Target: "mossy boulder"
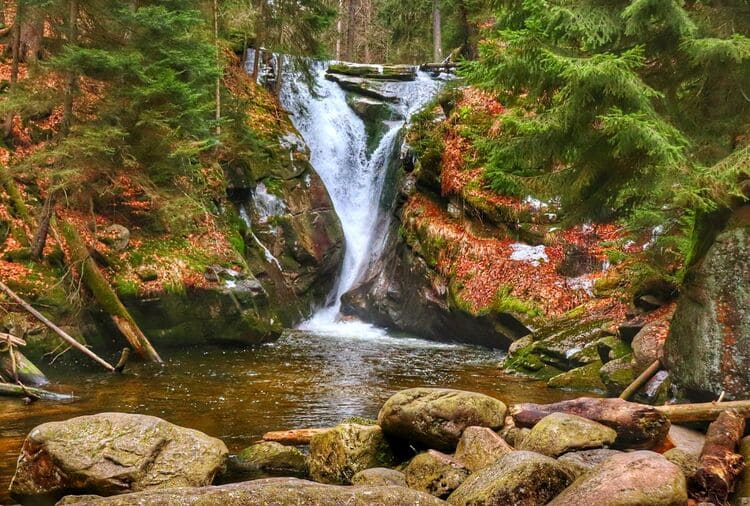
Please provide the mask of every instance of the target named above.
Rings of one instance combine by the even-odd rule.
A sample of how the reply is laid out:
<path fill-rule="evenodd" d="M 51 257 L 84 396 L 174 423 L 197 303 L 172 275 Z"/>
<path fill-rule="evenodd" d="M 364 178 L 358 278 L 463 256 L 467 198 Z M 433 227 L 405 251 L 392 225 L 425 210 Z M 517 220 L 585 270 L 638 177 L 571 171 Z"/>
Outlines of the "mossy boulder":
<path fill-rule="evenodd" d="M 403 473 L 394 469 L 384 468 L 370 468 L 359 472 L 353 476 L 351 481 L 353 486 L 396 486 L 407 487 L 406 478 Z"/>
<path fill-rule="evenodd" d="M 78 417 L 62 422 L 47 423 L 34 428 L 24 442 L 10 489 L 11 493 L 20 500 L 42 501 L 46 498 L 58 498 L 66 494 L 84 492 L 107 496 L 145 490 L 181 487 L 197 487 L 210 485 L 217 473 L 224 468 L 228 452 L 223 442 L 194 430 L 182 428 L 155 417 L 120 413 L 104 413 L 98 415 Z"/>
<path fill-rule="evenodd" d="M 470 472 L 458 462 L 449 456 L 434 450 L 430 450 L 414 457 L 407 466 L 404 471 L 406 482 L 409 488 L 421 491 L 442 499 L 447 498 L 469 476 Z"/>
<path fill-rule="evenodd" d="M 599 448 L 611 445 L 616 441 L 617 431 L 598 423 L 575 415 L 563 413 L 554 413 L 545 417 L 535 425 L 521 445 L 522 450 L 532 451 L 553 457 L 557 457 L 568 452 Z"/>
<path fill-rule="evenodd" d="M 366 79 L 385 80 L 412 81 L 416 79 L 417 75 L 416 67 L 407 65 L 367 65 L 338 62 L 330 65 L 327 71 L 328 74 L 335 74 L 365 78 Z"/>
<path fill-rule="evenodd" d="M 350 484 L 354 475 L 361 471 L 369 468 L 386 467 L 394 464 L 394 457 L 390 447 L 386 441 L 380 426 L 374 425 L 343 424 L 314 436 L 311 441 L 308 464 L 311 478 L 318 482 L 332 484 Z"/>
<path fill-rule="evenodd" d="M 606 392 L 606 387 L 601 378 L 599 372 L 603 364 L 598 360 L 589 364 L 560 374 L 550 379 L 547 384 L 553 388 L 569 390 L 593 392 Z"/>
<path fill-rule="evenodd" d="M 657 360 L 663 361 L 664 355 L 664 343 L 669 332 L 670 324 L 670 320 L 657 320 L 646 325 L 633 339 L 632 344 L 635 370 L 639 373 L 645 370 Z"/>
<path fill-rule="evenodd" d="M 661 455 L 647 451 L 638 451 L 630 453 L 624 453 L 612 456 L 590 473 L 580 478 L 551 502 L 549 506 L 589 505 L 606 506 L 684 506 L 688 500 L 686 480 L 680 468 L 670 462 Z"/>
<path fill-rule="evenodd" d="M 515 450 L 508 443 L 496 433 L 490 429 L 485 427 L 468 427 L 464 431 L 460 440 L 457 446 L 454 458 L 471 472 L 476 472 L 492 464 L 506 454 Z"/>
<path fill-rule="evenodd" d="M 662 454 L 666 459 L 680 468 L 685 476 L 688 479 L 695 474 L 700 465 L 700 461 L 699 457 L 692 453 L 678 448 L 673 448 Z"/>
<path fill-rule="evenodd" d="M 590 471 L 611 457 L 622 452 L 617 450 L 607 449 L 595 449 L 591 450 L 576 451 L 563 454 L 556 460 L 564 465 L 577 477 L 579 477 Z"/>
<path fill-rule="evenodd" d="M 379 414 L 378 420 L 385 433 L 390 437 L 425 447 L 445 451 L 454 451 L 465 429 L 472 426 L 487 427 L 496 431 L 503 426 L 507 408 L 501 401 L 482 394 L 457 390 L 434 388 L 415 388 L 399 392 L 386 401 Z"/>
<path fill-rule="evenodd" d="M 633 355 L 632 354 L 613 360 L 602 366 L 599 372 L 602 381 L 606 387 L 607 392 L 611 395 L 615 396 L 621 393 L 634 381 L 637 376 L 633 365 Z"/>
<path fill-rule="evenodd" d="M 275 442 L 262 442 L 249 447 L 241 451 L 232 461 L 232 465 L 236 470 L 261 471 L 273 474 L 287 474 L 291 476 L 306 476 L 308 472 L 306 457 L 304 453 L 295 447 L 285 446 Z"/>
<path fill-rule="evenodd" d="M 546 504 L 572 482 L 573 477 L 568 470 L 554 459 L 533 452 L 517 451 L 506 455 L 490 466 L 470 476 L 448 499 L 449 504 L 456 506 L 482 505 L 491 506 L 517 505 L 522 506 L 541 506 Z"/>

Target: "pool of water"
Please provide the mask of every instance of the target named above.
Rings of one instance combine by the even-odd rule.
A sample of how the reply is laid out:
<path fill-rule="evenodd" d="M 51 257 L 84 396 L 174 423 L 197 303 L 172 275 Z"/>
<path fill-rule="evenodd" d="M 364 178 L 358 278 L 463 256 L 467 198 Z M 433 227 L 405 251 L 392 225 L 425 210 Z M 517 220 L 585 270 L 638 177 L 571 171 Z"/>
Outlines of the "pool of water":
<path fill-rule="evenodd" d="M 223 440 L 233 453 L 257 441 L 266 431 L 298 428 L 331 426 L 352 415 L 375 418 L 382 403 L 397 390 L 418 386 L 450 387 L 486 393 L 507 402 L 551 402 L 573 396 L 567 393 L 547 389 L 544 384 L 504 374 L 498 367 L 503 352 L 472 346 L 446 344 L 358 331 L 356 325 L 351 332 L 321 333 L 290 331 L 277 342 L 249 349 L 222 348 L 218 347 L 163 351 L 166 367 L 131 362 L 124 375 L 113 375 L 69 364 L 42 365 L 58 391 L 73 392 L 79 400 L 66 404 L 39 402 L 28 405 L 13 399 L 0 399 L 0 505 L 8 502 L 7 490 L 23 438 L 36 425 L 87 414 L 110 411 L 137 413 L 158 416 L 176 424 L 196 429 Z"/>

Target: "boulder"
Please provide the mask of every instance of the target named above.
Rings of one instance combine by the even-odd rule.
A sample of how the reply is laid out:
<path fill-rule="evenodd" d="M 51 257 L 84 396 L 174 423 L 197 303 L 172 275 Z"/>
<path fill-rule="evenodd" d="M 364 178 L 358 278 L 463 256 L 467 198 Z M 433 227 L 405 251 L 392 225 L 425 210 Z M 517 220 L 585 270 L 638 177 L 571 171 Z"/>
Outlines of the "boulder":
<path fill-rule="evenodd" d="M 449 456 L 434 450 L 429 451 L 415 456 L 404 470 L 406 481 L 409 488 L 421 491 L 442 499 L 446 498 L 456 489 L 460 486 L 469 475 L 469 471 Z"/>
<path fill-rule="evenodd" d="M 464 432 L 457 446 L 454 458 L 471 472 L 476 472 L 492 464 L 506 454 L 515 450 L 507 442 L 491 429 L 484 427 L 468 427 Z"/>
<path fill-rule="evenodd" d="M 632 345 L 636 370 L 640 373 L 646 369 L 657 360 L 662 360 L 664 357 L 664 343 L 669 332 L 670 324 L 670 320 L 657 320 L 648 324 L 633 338 Z"/>
<path fill-rule="evenodd" d="M 403 487 L 389 486 L 366 486 L 348 487 L 325 485 L 292 478 L 274 478 L 213 487 L 197 488 L 183 488 L 151 491 L 119 496 L 112 498 L 104 498 L 93 496 L 67 497 L 57 504 L 68 506 L 125 506 L 148 505 L 177 506 L 211 506 L 216 505 L 229 506 L 265 505 L 272 506 L 363 506 L 376 505 L 399 506 L 434 506 L 445 505 L 443 501 L 429 495 Z"/>
<path fill-rule="evenodd" d="M 674 447 L 699 458 L 705 443 L 705 434 L 701 432 L 678 425 L 671 425 L 668 433 L 668 437 Z"/>
<path fill-rule="evenodd" d="M 680 469 L 660 455 L 649 451 L 637 451 L 630 453 L 623 453 L 611 457 L 588 474 L 580 478 L 576 482 L 550 502 L 550 506 L 590 505 L 605 506 L 684 506 L 687 502 L 687 487 L 685 477 Z"/>
<path fill-rule="evenodd" d="M 724 390 L 730 399 L 750 398 L 750 290 L 750 264 L 747 260 L 750 255 L 750 205 L 745 205 L 733 214 L 723 232 L 718 235 L 703 257 L 690 268 L 683 287 L 665 346 L 665 363 L 673 381 L 682 391 L 695 398 L 715 398 Z"/>
<path fill-rule="evenodd" d="M 99 231 L 96 238 L 101 242 L 107 245 L 115 251 L 124 251 L 128 247 L 130 236 L 130 231 L 126 227 L 117 224 L 113 224 Z"/>
<path fill-rule="evenodd" d="M 10 489 L 13 495 L 20 498 L 59 497 L 67 493 L 87 492 L 106 496 L 159 488 L 210 486 L 215 475 L 224 467 L 228 452 L 223 442 L 194 430 L 180 427 L 151 416 L 116 413 L 105 413 L 80 417 L 61 422 L 46 423 L 33 429 L 24 442 Z"/>
<path fill-rule="evenodd" d="M 449 504 L 460 506 L 476 505 L 493 506 L 515 505 L 520 506 L 541 506 L 546 504 L 572 482 L 574 476 L 554 459 L 535 453 L 523 451 L 517 451 L 506 455 L 490 466 L 470 476 L 448 499 Z"/>
<path fill-rule="evenodd" d="M 406 480 L 404 473 L 393 469 L 383 468 L 371 468 L 359 472 L 353 476 L 351 481 L 353 486 L 396 486 L 407 487 Z"/>
<path fill-rule="evenodd" d="M 394 458 L 390 448 L 384 437 L 381 427 L 376 425 L 342 424 L 332 429 L 318 434 L 312 437 L 310 445 L 310 453 L 308 462 L 310 475 L 317 482 L 332 484 L 350 484 L 354 475 L 365 469 L 379 467 L 387 467 L 393 464 Z"/>
<path fill-rule="evenodd" d="M 254 470 L 272 473 L 289 473 L 294 476 L 303 476 L 307 475 L 308 469 L 305 455 L 299 449 L 289 446 L 285 446 L 276 442 L 264 442 L 253 445 L 247 448 L 242 451 L 232 460 L 232 466 L 239 470 Z"/>
<path fill-rule="evenodd" d="M 694 475 L 700 465 L 700 460 L 698 456 L 678 448 L 673 448 L 664 453 L 663 456 L 669 461 L 679 467 L 687 479 Z"/>
<path fill-rule="evenodd" d="M 593 450 L 578 451 L 564 454 L 557 459 L 559 463 L 565 465 L 577 478 L 594 468 L 614 455 L 621 453 L 620 451 L 608 449 L 595 449 Z"/>
<path fill-rule="evenodd" d="M 563 413 L 554 413 L 547 416 L 534 426 L 529 434 L 521 445 L 520 449 L 539 453 L 552 457 L 557 457 L 567 452 L 599 448 L 611 445 L 616 441 L 617 431 L 598 423 L 575 415 Z"/>
<path fill-rule="evenodd" d="M 487 427 L 496 430 L 502 427 L 507 409 L 503 402 L 482 394 L 457 390 L 434 388 L 415 388 L 399 392 L 386 401 L 379 414 L 378 421 L 384 432 L 390 437 L 427 447 L 444 451 L 454 451 L 465 429 L 471 426 Z"/>
<path fill-rule="evenodd" d="M 636 379 L 636 375 L 633 364 L 633 355 L 630 354 L 608 362 L 601 367 L 599 374 L 609 394 L 613 396 L 618 396 Z"/>
<path fill-rule="evenodd" d="M 547 383 L 549 387 L 567 390 L 572 390 L 592 392 L 606 392 L 606 387 L 602 381 L 599 372 L 603 364 L 598 360 L 581 367 L 564 372 L 553 377 Z"/>

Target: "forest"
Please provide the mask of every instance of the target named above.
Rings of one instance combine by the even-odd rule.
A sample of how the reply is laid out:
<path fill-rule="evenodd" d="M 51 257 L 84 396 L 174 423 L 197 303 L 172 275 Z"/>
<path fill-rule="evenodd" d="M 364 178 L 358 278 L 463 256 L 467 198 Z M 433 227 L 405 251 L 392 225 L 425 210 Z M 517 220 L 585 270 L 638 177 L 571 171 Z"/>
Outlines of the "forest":
<path fill-rule="evenodd" d="M 0 4 L 0 504 L 554 505 L 741 505 L 750 502 L 750 240 L 750 0 L 3 0 Z"/>

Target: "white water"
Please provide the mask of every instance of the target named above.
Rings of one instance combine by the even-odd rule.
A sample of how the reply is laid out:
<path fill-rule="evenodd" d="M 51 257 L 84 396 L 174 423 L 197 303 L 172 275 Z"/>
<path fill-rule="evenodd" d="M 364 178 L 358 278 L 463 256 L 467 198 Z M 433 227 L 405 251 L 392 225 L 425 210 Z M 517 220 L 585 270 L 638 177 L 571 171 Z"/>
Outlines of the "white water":
<path fill-rule="evenodd" d="M 338 85 L 325 79 L 326 64 L 316 64 L 313 70 L 316 84 L 315 94 L 302 79 L 286 76 L 281 95 L 282 104 L 291 114 L 294 125 L 299 130 L 311 151 L 311 163 L 321 177 L 329 192 L 343 228 L 346 248 L 340 277 L 327 306 L 318 310 L 302 329 L 338 334 L 364 333 L 376 336 L 386 333 L 365 323 L 340 320 L 341 297 L 356 284 L 372 260 L 380 254 L 385 237 L 378 237 L 376 232 L 381 210 L 380 202 L 388 164 L 397 153 L 396 144 L 406 121 L 389 123 L 390 128 L 370 157 L 366 155 L 367 140 L 364 123 L 346 103 L 346 94 Z M 437 92 L 439 83 L 421 73 L 414 82 L 390 82 L 381 84 L 383 91 L 400 99 L 397 105 L 406 119 L 425 105 Z"/>

